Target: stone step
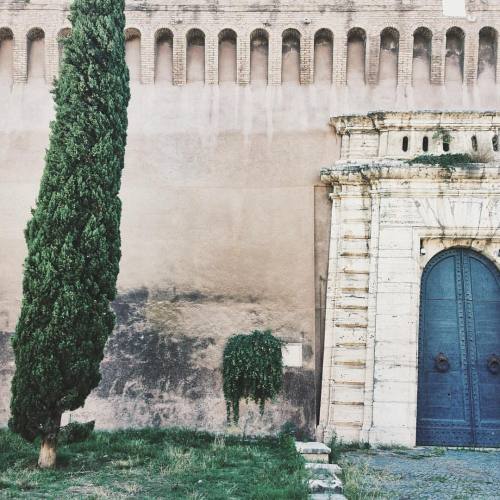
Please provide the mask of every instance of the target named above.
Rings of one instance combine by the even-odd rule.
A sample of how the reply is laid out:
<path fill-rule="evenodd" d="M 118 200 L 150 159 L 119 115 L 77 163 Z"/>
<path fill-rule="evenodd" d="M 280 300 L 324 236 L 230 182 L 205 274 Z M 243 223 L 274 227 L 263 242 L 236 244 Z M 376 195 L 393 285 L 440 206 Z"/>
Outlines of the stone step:
<path fill-rule="evenodd" d="M 343 493 L 343 486 L 341 480 L 336 476 L 332 477 L 327 479 L 311 479 L 308 483 L 310 493 Z"/>
<path fill-rule="evenodd" d="M 331 476 L 343 473 L 341 467 L 336 464 L 317 463 L 311 462 L 305 464 L 305 468 L 313 473 L 330 474 Z"/>
<path fill-rule="evenodd" d="M 323 443 L 317 442 L 297 442 L 295 443 L 298 454 L 299 453 L 302 455 L 306 461 L 313 462 L 321 462 L 327 464 L 329 460 L 329 456 L 331 449 Z"/>

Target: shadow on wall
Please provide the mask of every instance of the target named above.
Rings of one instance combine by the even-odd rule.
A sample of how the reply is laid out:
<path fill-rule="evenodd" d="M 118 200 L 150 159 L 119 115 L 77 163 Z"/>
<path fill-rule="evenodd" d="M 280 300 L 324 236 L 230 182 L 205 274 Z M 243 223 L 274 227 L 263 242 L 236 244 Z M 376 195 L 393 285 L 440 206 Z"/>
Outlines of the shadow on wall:
<path fill-rule="evenodd" d="M 44 31 L 38 28 L 34 28 L 28 32 L 27 37 L 27 78 L 28 82 L 41 81 L 45 81 L 45 35 Z"/>
<path fill-rule="evenodd" d="M 366 32 L 360 28 L 354 28 L 349 31 L 347 41 L 347 86 L 360 86 L 365 85 L 366 81 L 365 77 L 366 65 Z"/>
<path fill-rule="evenodd" d="M 9 84 L 12 80 L 13 72 L 13 35 L 12 31 L 8 28 L 0 28 L 0 84 L 5 83 Z"/>
<path fill-rule="evenodd" d="M 380 55 L 379 64 L 378 83 L 386 87 L 395 87 L 398 82 L 398 71 L 399 49 L 399 32 L 393 28 L 385 28 L 380 35 Z"/>
<path fill-rule="evenodd" d="M 126 62 L 128 66 L 130 75 L 130 82 L 141 82 L 141 35 L 140 31 L 134 28 L 128 28 L 125 33 L 126 45 L 125 43 L 126 55 Z"/>
<path fill-rule="evenodd" d="M 331 84 L 333 75 L 333 33 L 327 29 L 321 29 L 315 34 L 314 47 L 314 84 L 322 83 Z"/>
<path fill-rule="evenodd" d="M 428 29 L 420 26 L 414 33 L 413 37 L 414 41 L 413 46 L 412 82 L 414 87 L 422 86 L 423 87 L 428 87 L 431 82 L 431 68 L 432 46 L 432 32 Z"/>
<path fill-rule="evenodd" d="M 160 83 L 173 84 L 173 33 L 168 29 L 160 29 L 155 36 L 155 82 Z"/>
<path fill-rule="evenodd" d="M 230 29 L 227 29 L 220 32 L 219 37 L 218 67 L 219 83 L 237 83 L 237 33 Z"/>
<path fill-rule="evenodd" d="M 294 29 L 288 29 L 283 32 L 282 37 L 282 72 L 281 79 L 282 83 L 291 83 L 300 84 L 300 69 L 301 65 L 300 62 L 301 46 L 300 33 Z"/>
<path fill-rule="evenodd" d="M 496 84 L 498 45 L 498 35 L 496 29 L 489 27 L 485 27 L 480 30 L 479 37 L 478 70 L 478 85 L 487 87 Z"/>
<path fill-rule="evenodd" d="M 269 51 L 269 37 L 267 32 L 262 29 L 256 29 L 251 35 L 250 74 L 250 82 L 258 84 L 268 84 Z"/>
<path fill-rule="evenodd" d="M 186 38 L 187 47 L 186 58 L 186 79 L 187 83 L 204 82 L 205 80 L 205 35 L 201 30 L 193 29 L 187 33 Z"/>

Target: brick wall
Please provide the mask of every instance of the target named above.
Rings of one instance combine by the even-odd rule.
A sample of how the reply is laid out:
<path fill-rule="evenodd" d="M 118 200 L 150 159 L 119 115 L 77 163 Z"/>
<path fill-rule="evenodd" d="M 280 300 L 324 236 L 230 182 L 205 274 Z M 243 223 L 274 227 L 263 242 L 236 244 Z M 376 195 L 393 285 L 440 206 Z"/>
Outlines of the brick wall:
<path fill-rule="evenodd" d="M 413 33 L 418 27 L 426 27 L 433 33 L 431 79 L 433 84 L 443 84 L 445 79 L 446 34 L 449 28 L 458 27 L 465 33 L 464 84 L 475 85 L 477 74 L 478 42 L 480 29 L 486 25 L 500 31 L 500 5 L 489 5 L 473 0 L 469 0 L 469 18 L 450 18 L 442 15 L 440 1 L 417 2 L 408 0 L 404 2 L 335 2 L 327 8 L 314 2 L 284 2 L 279 9 L 264 3 L 233 2 L 207 3 L 183 2 L 182 6 L 169 2 L 129 2 L 127 6 L 127 27 L 140 31 L 142 63 L 141 72 L 142 84 L 151 84 L 154 80 L 155 38 L 158 31 L 166 28 L 172 31 L 174 60 L 173 83 L 180 86 L 186 82 L 186 35 L 192 29 L 201 29 L 205 35 L 205 83 L 214 84 L 218 82 L 218 34 L 229 27 L 237 33 L 237 74 L 239 84 L 248 84 L 250 79 L 250 35 L 256 29 L 265 29 L 269 36 L 269 84 L 276 85 L 281 84 L 282 33 L 289 28 L 300 32 L 301 68 L 301 83 L 310 85 L 314 80 L 314 36 L 321 29 L 330 29 L 334 36 L 333 65 L 333 82 L 342 85 L 346 83 L 347 33 L 355 26 L 366 32 L 366 68 L 367 84 L 377 85 L 380 45 L 380 33 L 387 27 L 395 28 L 399 34 L 398 79 L 401 86 L 410 85 L 412 73 Z M 63 29 L 68 27 L 66 2 L 46 2 L 34 0 L 27 4 L 23 2 L 9 2 L 0 7 L 0 27 L 10 28 L 14 36 L 14 82 L 26 81 L 27 33 L 33 28 L 40 28 L 45 32 L 46 48 L 46 74 L 49 82 L 58 72 L 58 37 Z M 500 67 L 497 60 L 497 72 Z"/>

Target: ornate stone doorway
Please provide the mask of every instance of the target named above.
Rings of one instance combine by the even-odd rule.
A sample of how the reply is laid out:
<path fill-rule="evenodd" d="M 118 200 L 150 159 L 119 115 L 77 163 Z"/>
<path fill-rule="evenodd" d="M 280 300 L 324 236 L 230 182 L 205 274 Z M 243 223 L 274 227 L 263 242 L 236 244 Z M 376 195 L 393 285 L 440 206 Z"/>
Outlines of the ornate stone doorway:
<path fill-rule="evenodd" d="M 322 172 L 322 180 L 331 185 L 332 218 L 326 311 L 321 406 L 318 437 L 327 441 L 334 435 L 340 440 L 411 446 L 417 444 L 472 444 L 484 446 L 499 446 L 499 375 L 494 374 L 500 349 L 499 340 L 500 310 L 499 291 L 485 288 L 500 267 L 500 169 L 498 161 L 483 163 L 449 164 L 439 162 L 395 160 L 399 156 L 414 157 L 425 142 L 433 153 L 442 153 L 444 143 L 434 139 L 434 130 L 445 123 L 447 132 L 453 139 L 453 152 L 467 153 L 472 136 L 491 146 L 500 126 L 500 114 L 492 114 L 488 125 L 483 115 L 476 113 L 381 113 L 364 116 L 335 117 L 332 122 L 341 139 L 341 160 Z M 464 280 L 461 289 L 453 289 L 453 299 L 462 309 L 461 317 L 452 314 L 453 305 L 443 317 L 433 313 L 442 305 L 432 304 L 432 294 L 421 295 L 422 275 L 427 276 L 433 258 L 444 251 L 462 263 L 458 268 Z M 419 381 L 442 375 L 434 372 L 435 359 L 441 352 L 443 368 L 449 362 L 451 368 L 443 376 L 443 386 L 432 387 L 432 379 L 420 394 L 429 398 L 419 400 Z M 432 335 L 444 335 L 443 343 L 429 344 L 429 352 L 418 356 L 422 329 Z M 437 318 L 437 326 L 421 325 L 420 302 L 423 297 L 424 316 Z M 465 434 L 451 438 L 440 436 L 440 429 L 448 429 L 450 435 L 461 426 Z M 450 265 L 448 284 L 456 286 L 457 268 Z M 468 381 L 461 400 L 457 384 Z M 433 427 L 428 431 L 426 419 L 431 419 Z M 459 321 L 464 324 L 455 332 Z"/>

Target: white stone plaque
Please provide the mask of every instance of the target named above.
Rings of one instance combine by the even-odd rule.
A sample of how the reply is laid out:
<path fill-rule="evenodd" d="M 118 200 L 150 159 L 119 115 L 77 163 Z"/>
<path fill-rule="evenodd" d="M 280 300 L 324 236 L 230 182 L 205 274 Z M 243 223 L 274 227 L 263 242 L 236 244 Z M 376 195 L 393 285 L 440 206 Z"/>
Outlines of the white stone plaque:
<path fill-rule="evenodd" d="M 282 350 L 283 362 L 285 367 L 302 367 L 302 343 L 288 343 L 283 346 Z"/>

